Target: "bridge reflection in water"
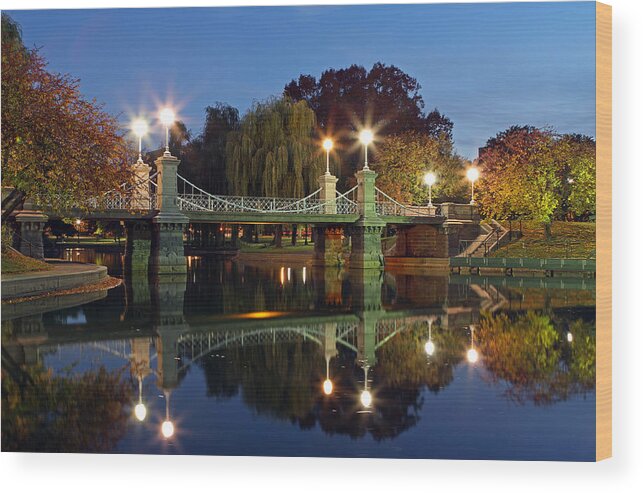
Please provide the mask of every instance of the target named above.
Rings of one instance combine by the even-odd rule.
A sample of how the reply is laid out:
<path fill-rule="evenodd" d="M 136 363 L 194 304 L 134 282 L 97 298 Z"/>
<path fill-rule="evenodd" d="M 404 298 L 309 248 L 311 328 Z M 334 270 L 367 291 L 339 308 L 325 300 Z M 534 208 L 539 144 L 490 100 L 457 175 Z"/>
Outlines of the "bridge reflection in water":
<path fill-rule="evenodd" d="M 437 393 L 449 386 L 459 365 L 468 365 L 512 385 L 506 396 L 512 399 L 529 399 L 538 403 L 552 403 L 593 391 L 592 377 L 570 369 L 581 364 L 569 346 L 592 340 L 593 292 L 580 291 L 552 297 L 540 292 L 528 294 L 494 287 L 450 283 L 447 277 L 395 276 L 377 271 L 343 271 L 302 266 L 266 269 L 229 262 L 199 265 L 187 275 L 127 278 L 123 290 L 111 293 L 106 300 L 72 309 L 3 320 L 3 354 L 18 365 L 37 366 L 51 354 L 76 355 L 76 360 L 93 353 L 100 363 L 110 360 L 112 367 L 127 366 L 134 393 L 129 414 L 156 429 L 160 440 L 177 440 L 186 424 L 173 408 L 173 397 L 190 371 L 197 368 L 203 371 L 207 395 L 229 399 L 240 392 L 246 406 L 258 413 L 296 422 L 304 429 L 318 424 L 323 431 L 359 437 L 368 434 L 378 440 L 395 437 L 418 423 L 422 387 Z M 531 368 L 517 360 L 521 345 L 534 344 L 532 327 L 543 323 L 542 312 L 548 312 L 558 340 L 555 344 L 561 361 L 547 362 L 548 368 Z M 511 369 L 502 352 L 489 338 L 510 312 L 516 326 L 525 325 L 524 333 L 504 342 L 515 357 Z M 147 412 L 154 395 L 164 395 L 164 409 L 159 413 Z M 531 309 L 538 308 L 540 319 L 536 322 L 527 319 Z M 570 331 L 578 331 L 578 338 L 569 340 Z"/>

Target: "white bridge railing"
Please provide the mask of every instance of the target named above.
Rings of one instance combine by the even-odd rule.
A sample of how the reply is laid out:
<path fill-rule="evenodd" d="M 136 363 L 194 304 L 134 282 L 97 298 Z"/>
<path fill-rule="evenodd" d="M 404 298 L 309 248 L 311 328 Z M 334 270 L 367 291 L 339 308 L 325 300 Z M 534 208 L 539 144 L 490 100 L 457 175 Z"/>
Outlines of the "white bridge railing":
<path fill-rule="evenodd" d="M 221 195 L 214 195 L 209 193 L 177 174 L 177 204 L 180 210 L 187 211 L 221 212 L 228 213 L 315 214 L 357 214 L 357 204 L 351 197 L 356 187 L 343 194 L 338 194 L 333 200 L 323 200 L 319 198 L 321 194 L 321 188 L 303 198 L 259 197 L 252 197 Z"/>
<path fill-rule="evenodd" d="M 176 202 L 179 209 L 183 211 L 222 213 L 286 214 L 309 215 L 331 214 L 340 215 L 354 215 L 360 213 L 357 196 L 358 185 L 343 193 L 337 192 L 335 198 L 323 200 L 321 187 L 304 198 L 262 197 L 255 197 L 224 195 L 216 195 L 209 193 L 177 174 L 177 191 Z M 147 178 L 131 184 L 122 184 L 119 189 L 107 192 L 101 195 L 88 198 L 81 203 L 71 205 L 72 209 L 135 211 L 150 211 L 158 209 L 157 198 L 158 193 L 156 179 L 159 172 L 155 172 Z M 377 215 L 386 216 L 441 216 L 440 206 L 414 206 L 402 204 L 375 186 L 375 207 Z M 47 209 L 47 204 L 43 204 L 36 200 L 37 204 Z"/>
<path fill-rule="evenodd" d="M 433 216 L 440 215 L 440 211 L 439 207 L 433 206 L 415 206 L 402 204 L 375 186 L 376 196 L 376 212 L 378 215 L 391 216 Z"/>

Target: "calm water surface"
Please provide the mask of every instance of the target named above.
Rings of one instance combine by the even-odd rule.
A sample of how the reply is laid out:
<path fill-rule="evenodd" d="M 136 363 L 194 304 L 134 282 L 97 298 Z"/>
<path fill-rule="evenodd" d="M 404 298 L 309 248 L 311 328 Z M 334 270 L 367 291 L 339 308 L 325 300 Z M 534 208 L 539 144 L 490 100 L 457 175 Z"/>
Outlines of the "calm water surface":
<path fill-rule="evenodd" d="M 391 274 L 359 274 L 334 270 L 320 270 L 294 263 L 266 264 L 191 258 L 188 276 L 125 276 L 123 285 L 106 293 L 74 296 L 53 306 L 50 301 L 3 310 L 2 450 L 187 454 L 496 459 L 593 460 L 595 445 L 595 295 L 591 286 L 569 289 L 503 285 L 505 278 L 494 279 Z M 108 265 L 113 275 L 122 275 L 119 255 L 72 250 L 67 256 Z"/>

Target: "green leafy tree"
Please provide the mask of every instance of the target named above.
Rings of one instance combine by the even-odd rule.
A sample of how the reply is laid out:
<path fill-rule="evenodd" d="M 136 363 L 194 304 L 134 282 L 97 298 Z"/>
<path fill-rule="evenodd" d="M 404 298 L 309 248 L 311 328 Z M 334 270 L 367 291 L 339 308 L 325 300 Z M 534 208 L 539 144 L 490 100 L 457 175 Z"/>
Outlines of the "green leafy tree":
<path fill-rule="evenodd" d="M 394 198 L 404 203 L 423 205 L 428 202 L 428 188 L 424 182 L 424 176 L 428 170 L 436 174 L 437 181 L 432 190 L 432 199 L 439 201 L 462 200 L 466 195 L 467 188 L 464 179 L 464 160 L 454 153 L 451 141 L 444 135 L 437 137 L 415 132 L 407 132 L 386 137 L 378 146 L 378 159 L 372 168 L 378 172 L 378 187 Z"/>
<path fill-rule="evenodd" d="M 116 119 L 102 110 L 101 105 L 83 98 L 80 92 L 78 78 L 47 72 L 45 61 L 37 50 L 26 49 L 21 40 L 19 27 L 8 15 L 2 14 L 2 73 L 1 77 L 2 121 L 2 156 L 1 160 L 3 184 L 14 187 L 13 192 L 2 200 L 2 218 L 6 219 L 28 196 L 36 197 L 58 209 L 81 202 L 90 194 L 96 194 L 117 188 L 130 177 L 127 164 L 131 152 L 123 138 Z"/>
<path fill-rule="evenodd" d="M 559 169 L 561 186 L 561 205 L 557 215 L 561 218 L 582 219 L 587 219 L 595 215 L 596 211 L 596 147 L 594 139 L 588 136 L 573 134 L 565 134 L 558 138 L 556 145 L 561 165 Z"/>
<path fill-rule="evenodd" d="M 239 130 L 229 133 L 226 148 L 228 181 L 233 193 L 241 195 L 303 197 L 317 188 L 317 178 L 322 172 L 323 159 L 321 153 L 316 149 L 314 138 L 316 121 L 314 113 L 305 101 L 295 102 L 288 98 L 282 98 L 254 104 L 252 108 L 242 119 Z"/>
<path fill-rule="evenodd" d="M 210 192 L 218 194 L 224 194 L 228 192 L 226 173 L 226 146 L 228 134 L 233 131 L 238 131 L 240 120 L 238 109 L 222 103 L 217 103 L 206 108 L 206 120 L 202 133 L 192 140 L 189 145 L 187 160 L 180 165 L 180 172 L 189 180 Z"/>
<path fill-rule="evenodd" d="M 556 156 L 554 135 L 551 131 L 538 129 L 529 126 L 519 127 L 515 126 L 488 140 L 486 147 L 481 150 L 479 162 L 482 168 L 478 197 L 483 212 L 488 216 L 500 219 L 510 218 L 516 216 L 528 217 L 543 224 L 547 239 L 551 236 L 551 221 L 560 202 L 560 184 L 559 163 Z"/>
<path fill-rule="evenodd" d="M 539 129 L 528 126 L 514 126 L 490 139 L 480 153 L 479 163 L 482 169 L 478 198 L 484 213 L 489 216 L 502 219 L 520 216 L 543 223 L 546 239 L 551 238 L 551 223 L 554 218 L 587 218 L 595 213 L 596 188 L 595 167 L 595 143 L 590 137 L 577 135 L 558 135 L 548 129 Z"/>

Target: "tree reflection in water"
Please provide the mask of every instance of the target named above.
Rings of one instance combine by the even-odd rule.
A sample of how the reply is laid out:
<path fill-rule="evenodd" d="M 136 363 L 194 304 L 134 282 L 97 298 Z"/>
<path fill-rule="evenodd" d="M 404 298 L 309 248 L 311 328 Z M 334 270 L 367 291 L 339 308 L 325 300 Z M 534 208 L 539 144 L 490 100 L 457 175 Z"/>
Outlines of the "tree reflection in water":
<path fill-rule="evenodd" d="M 537 404 L 549 404 L 567 399 L 574 394 L 585 394 L 595 388 L 595 362 L 596 346 L 595 323 L 589 323 L 579 319 L 556 326 L 550 316 L 530 311 L 526 313 L 511 316 L 507 314 L 486 314 L 482 316 L 479 327 L 476 331 L 476 341 L 483 355 L 485 366 L 495 380 L 505 380 L 509 385 L 506 395 L 519 402 L 530 400 Z M 569 342 L 567 335 L 568 330 L 573 336 Z"/>
<path fill-rule="evenodd" d="M 2 389 L 2 451 L 54 452 L 106 452 L 111 450 L 125 433 L 132 397 L 132 386 L 123 379 L 121 371 L 108 371 L 104 368 L 79 374 L 56 375 L 39 365 L 26 369 L 25 379 L 28 383 L 19 384 L 15 374 L 6 370 L 3 356 Z"/>

